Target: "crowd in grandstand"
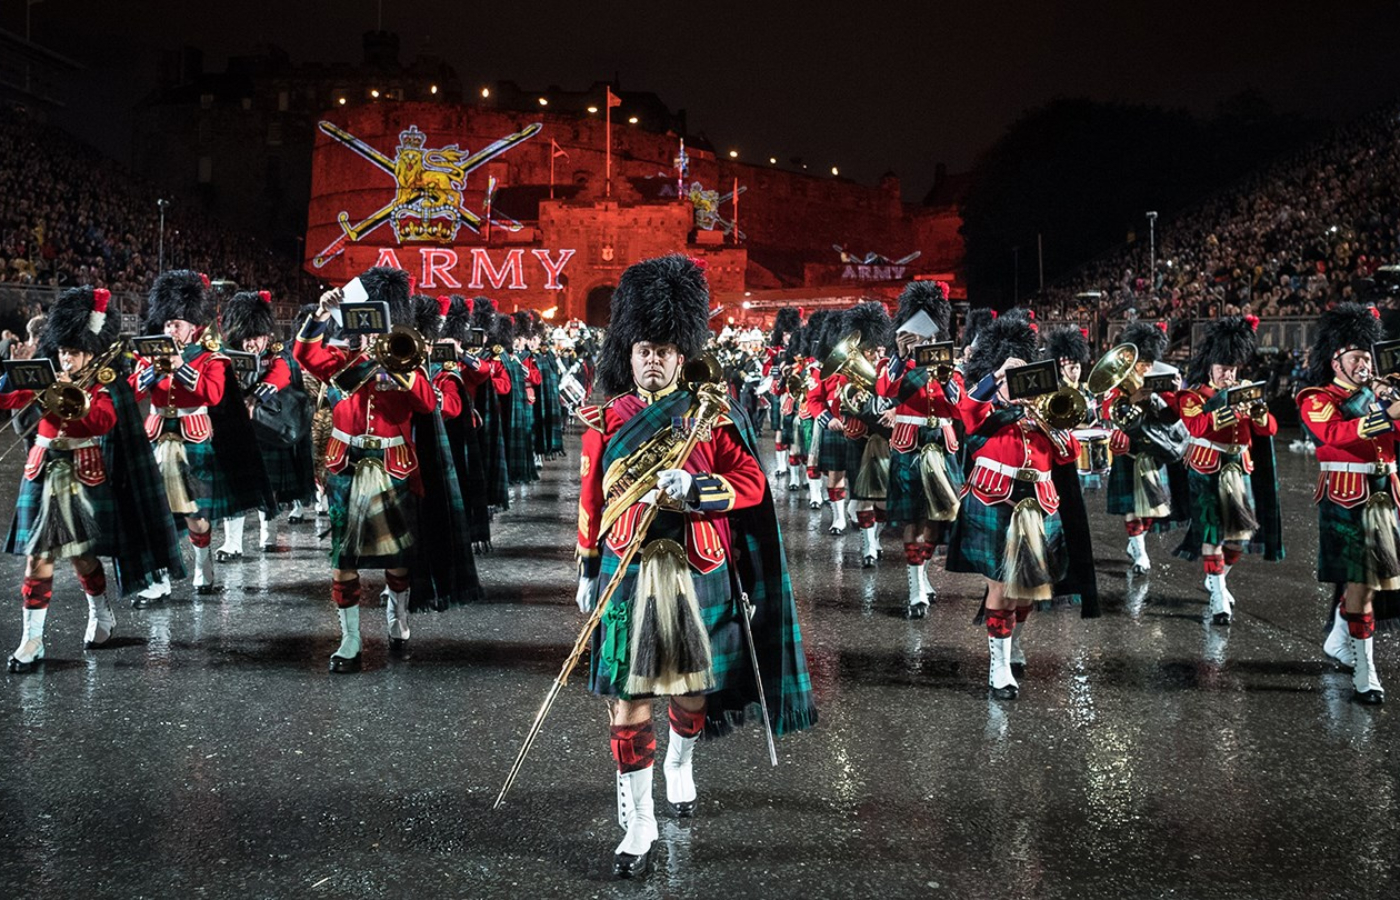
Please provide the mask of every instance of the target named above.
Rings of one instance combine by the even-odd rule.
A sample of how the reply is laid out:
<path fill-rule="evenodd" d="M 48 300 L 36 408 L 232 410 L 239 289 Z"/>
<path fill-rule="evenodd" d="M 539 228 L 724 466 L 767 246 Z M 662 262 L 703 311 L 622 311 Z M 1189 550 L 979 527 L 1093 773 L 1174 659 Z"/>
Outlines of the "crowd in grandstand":
<path fill-rule="evenodd" d="M 1148 281 L 1148 241 L 1140 240 L 1094 262 L 1046 295 L 1047 312 L 1096 312 L 1102 317 L 1131 315 L 1170 320 L 1248 313 L 1261 316 L 1316 315 L 1339 300 L 1367 298 L 1372 277 L 1379 266 L 1395 264 L 1400 243 L 1400 208 L 1395 195 L 1400 179 L 1400 108 L 1388 107 L 1337 130 L 1325 140 L 1260 171 L 1232 190 L 1218 195 L 1158 227 L 1153 283 Z M 1091 309 L 1075 297 L 1092 290 L 1102 293 Z"/>
<path fill-rule="evenodd" d="M 138 179 L 95 149 L 13 107 L 0 106 L 0 195 L 6 199 L 0 207 L 0 283 L 63 287 L 85 284 L 102 285 L 115 292 L 148 290 L 157 275 L 160 220 L 156 199 L 169 196 L 154 185 Z M 166 212 L 164 238 L 165 267 L 214 272 L 248 287 L 271 290 L 277 298 L 290 297 L 298 278 L 294 261 L 276 257 L 255 239 L 231 231 L 196 211 L 196 201 L 177 198 Z"/>

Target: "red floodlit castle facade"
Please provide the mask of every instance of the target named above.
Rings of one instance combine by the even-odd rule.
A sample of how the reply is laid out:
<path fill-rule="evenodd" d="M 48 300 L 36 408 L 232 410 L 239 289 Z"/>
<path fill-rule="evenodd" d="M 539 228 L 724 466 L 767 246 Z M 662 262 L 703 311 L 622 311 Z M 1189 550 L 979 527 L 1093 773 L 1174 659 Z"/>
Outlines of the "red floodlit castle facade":
<path fill-rule="evenodd" d="M 413 274 L 422 293 L 484 294 L 497 300 L 503 311 L 533 307 L 556 321 L 573 318 L 604 325 L 612 290 L 623 270 L 636 260 L 677 251 L 704 260 L 716 301 L 734 321 L 766 320 L 779 305 L 844 305 L 862 297 L 892 298 L 912 278 L 936 278 L 952 283 L 955 298 L 962 296 L 960 223 L 956 208 L 904 204 L 897 177 L 888 174 L 877 186 L 735 160 L 693 147 L 686 148 L 684 175 L 678 165 L 682 145 L 675 133 L 632 124 L 626 96 L 613 112 L 610 191 L 603 113 L 560 114 L 447 103 L 388 103 L 336 108 L 319 121 L 313 153 L 304 266 L 319 279 L 340 285 L 371 265 L 395 265 Z"/>

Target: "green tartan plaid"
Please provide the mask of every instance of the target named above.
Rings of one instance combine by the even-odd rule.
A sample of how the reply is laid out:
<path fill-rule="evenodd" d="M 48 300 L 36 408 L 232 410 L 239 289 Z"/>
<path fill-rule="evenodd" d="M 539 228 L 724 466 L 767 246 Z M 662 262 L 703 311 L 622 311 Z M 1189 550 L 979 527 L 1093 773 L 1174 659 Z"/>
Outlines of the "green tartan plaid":
<path fill-rule="evenodd" d="M 712 692 L 734 687 L 739 680 L 748 678 L 749 664 L 737 606 L 731 598 L 729 569 L 727 563 L 706 574 L 692 570 L 691 575 L 703 621 L 710 639 Z M 634 561 L 629 567 L 593 637 L 589 689 L 600 696 L 627 700 L 644 699 L 652 695 L 631 695 L 624 689 L 630 672 L 632 615 L 638 599 L 634 596 L 641 563 Z M 676 513 L 662 513 L 648 534 L 648 542 L 668 536 L 673 540 L 681 537 L 683 523 L 664 519 L 680 520 Z M 599 585 L 605 586 L 618 571 L 619 557 L 606 548 L 601 563 Z"/>
<path fill-rule="evenodd" d="M 543 408 L 543 425 L 537 438 L 540 453 L 546 456 L 555 456 L 564 454 L 563 432 L 564 412 L 559 398 L 560 376 L 557 357 L 551 352 L 546 351 L 538 354 L 537 361 L 541 374 L 542 382 L 537 404 Z"/>
<path fill-rule="evenodd" d="M 1221 505 L 1219 497 L 1219 473 L 1203 474 L 1188 468 L 1188 483 L 1190 487 L 1190 497 L 1192 520 L 1188 534 L 1192 543 L 1218 545 L 1224 540 Z M 1254 507 L 1250 474 L 1243 477 L 1250 508 Z"/>
<path fill-rule="evenodd" d="M 1319 547 L 1317 567 L 1317 581 L 1325 583 L 1352 583 L 1365 584 L 1368 578 L 1367 551 L 1363 514 L 1367 504 L 1361 503 L 1348 509 L 1324 497 L 1318 504 L 1319 528 Z M 1373 476 L 1368 479 L 1371 493 L 1384 493 L 1390 490 L 1387 476 Z"/>
<path fill-rule="evenodd" d="M 794 432 L 796 443 L 795 448 L 799 456 L 805 461 L 810 451 L 814 424 L 812 419 L 795 418 L 796 422 Z"/>
<path fill-rule="evenodd" d="M 331 527 L 329 559 L 334 569 L 385 569 L 409 567 L 412 550 L 392 555 L 359 557 L 341 552 L 347 526 L 348 506 L 356 461 L 369 456 L 382 459 L 384 451 L 350 447 L 346 466 L 338 473 L 327 473 L 325 490 Z M 407 480 L 390 477 L 397 502 L 406 522 L 413 522 L 415 518 L 415 497 Z"/>
<path fill-rule="evenodd" d="M 853 440 L 846 437 L 843 432 L 822 428 L 820 436 L 821 440 L 818 461 L 818 468 L 825 472 L 844 471 L 853 476 L 859 469 L 865 444 L 865 438 Z"/>
<path fill-rule="evenodd" d="M 794 444 L 795 434 L 796 414 L 782 415 L 779 410 L 779 418 L 775 430 L 780 436 L 781 442 L 791 448 Z M 779 404 L 775 403 L 775 409 Z"/>
<path fill-rule="evenodd" d="M 948 571 L 978 574 L 995 581 L 1005 581 L 1005 546 L 1015 505 L 1022 499 L 1035 496 L 1034 484 L 1017 482 L 1008 501 L 987 506 L 970 490 L 964 495 L 958 516 L 954 523 L 948 551 L 946 567 Z M 1063 526 L 1058 512 L 1044 517 L 1047 560 L 1052 580 L 1057 583 L 1065 577 L 1068 564 L 1068 556 L 1064 541 Z"/>
<path fill-rule="evenodd" d="M 48 474 L 48 467 L 58 460 L 72 461 L 72 451 L 46 451 L 44 474 L 32 480 L 22 478 L 6 548 L 9 553 L 26 556 L 25 549 L 38 522 L 42 501 L 43 486 Z M 75 481 L 92 509 L 94 519 L 98 527 L 99 536 L 95 546 L 84 555 L 90 556 L 112 556 L 116 553 L 118 521 L 117 508 L 108 480 L 96 486 L 83 485 Z"/>
<path fill-rule="evenodd" d="M 920 461 L 920 452 L 917 448 L 906 452 L 892 450 L 890 460 L 890 475 L 888 495 L 886 501 L 886 512 L 890 526 L 895 527 L 911 524 L 921 524 L 925 519 L 927 506 Z M 944 457 L 947 464 L 949 479 L 955 492 L 960 492 L 966 479 L 958 455 L 945 453 Z"/>
<path fill-rule="evenodd" d="M 503 361 L 511 382 L 511 391 L 502 401 L 505 426 L 506 463 L 509 481 L 511 485 L 531 483 L 539 479 L 534 463 L 535 412 L 527 397 L 527 372 L 512 354 L 505 354 Z"/>
<path fill-rule="evenodd" d="M 731 533 L 730 560 L 713 573 L 695 578 L 697 595 L 711 638 L 715 688 L 708 693 L 706 732 L 714 737 L 745 721 L 757 702 L 757 686 L 751 671 L 734 584 L 747 591 L 754 610 L 751 625 L 773 732 L 778 736 L 813 726 L 818 719 L 780 533 L 770 491 L 766 490 L 763 500 L 756 506 L 727 513 Z M 605 468 L 688 410 L 693 397 L 680 390 L 636 414 L 610 440 L 601 463 Z M 596 691 L 619 689 L 627 674 L 612 657 L 605 663 L 595 662 L 607 656 L 601 643 L 609 633 L 616 635 L 607 649 L 625 665 L 627 648 L 618 649 L 616 637 L 626 638 L 629 629 L 615 621 L 595 635 L 594 672 L 590 677 L 590 687 Z M 733 423 L 747 451 L 757 457 L 757 439 L 744 416 L 737 416 Z M 605 548 L 601 566 L 600 589 L 617 570 L 617 557 Z M 629 600 L 636 572 L 629 569 L 628 582 L 615 598 Z M 665 528 L 664 517 L 659 517 L 657 527 Z"/>
<path fill-rule="evenodd" d="M 309 502 L 315 498 L 315 488 L 309 440 L 291 447 L 284 447 L 261 444 L 264 466 L 271 487 L 279 503 L 290 503 L 295 500 Z"/>

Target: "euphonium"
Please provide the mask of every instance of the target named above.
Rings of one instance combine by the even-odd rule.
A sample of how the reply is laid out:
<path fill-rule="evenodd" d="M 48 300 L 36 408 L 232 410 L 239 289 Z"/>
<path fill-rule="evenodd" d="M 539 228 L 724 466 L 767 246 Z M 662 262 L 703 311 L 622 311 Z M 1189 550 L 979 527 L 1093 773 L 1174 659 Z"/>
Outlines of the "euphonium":
<path fill-rule="evenodd" d="M 851 383 L 866 392 L 872 392 L 878 379 L 872 363 L 866 359 L 860 349 L 861 335 L 859 331 L 855 331 L 840 340 L 822 365 L 820 376 L 823 380 L 837 374 L 845 375 Z"/>
<path fill-rule="evenodd" d="M 1142 413 L 1128 398 L 1142 387 L 1143 378 L 1137 371 L 1138 349 L 1134 344 L 1126 343 L 1112 347 L 1094 366 L 1085 382 L 1087 389 L 1097 396 L 1105 395 L 1116 387 L 1120 389 L 1120 394 L 1110 409 L 1110 419 L 1120 428 L 1131 425 Z"/>
<path fill-rule="evenodd" d="M 686 361 L 680 375 L 680 381 L 692 390 L 703 384 L 721 384 L 726 380 L 723 368 L 714 355 L 705 352 L 700 357 Z"/>

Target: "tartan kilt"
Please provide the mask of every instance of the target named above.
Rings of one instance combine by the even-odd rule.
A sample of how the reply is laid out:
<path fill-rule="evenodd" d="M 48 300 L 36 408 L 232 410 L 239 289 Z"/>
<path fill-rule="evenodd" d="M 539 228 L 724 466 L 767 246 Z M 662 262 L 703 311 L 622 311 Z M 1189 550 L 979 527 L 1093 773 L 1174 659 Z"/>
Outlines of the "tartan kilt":
<path fill-rule="evenodd" d="M 1136 456 L 1114 455 L 1108 479 L 1106 493 L 1107 513 L 1115 515 L 1135 514 L 1134 485 Z M 1165 464 L 1161 464 L 1159 470 L 1162 485 L 1169 484 L 1168 475 Z"/>
<path fill-rule="evenodd" d="M 861 459 L 865 444 L 865 439 L 852 440 L 846 437 L 844 432 L 822 428 L 820 432 L 820 443 L 817 467 L 824 472 L 843 471 L 853 474 L 859 470 Z"/>
<path fill-rule="evenodd" d="M 805 461 L 810 451 L 813 432 L 813 420 L 809 418 L 804 419 L 795 417 L 794 433 L 796 454 Z"/>
<path fill-rule="evenodd" d="M 768 413 L 770 427 L 777 433 L 782 427 L 784 417 L 781 411 L 781 397 L 770 393 L 765 396 L 767 396 L 769 404 Z"/>
<path fill-rule="evenodd" d="M 1191 528 L 1191 539 L 1193 543 L 1219 545 L 1224 542 L 1221 505 L 1219 495 L 1219 485 L 1220 471 L 1205 475 L 1187 467 L 1187 479 L 1190 490 Z M 1249 502 L 1250 508 L 1254 508 L 1251 478 L 1249 474 L 1242 473 L 1245 489 L 1245 495 Z M 1252 542 L 1240 542 L 1246 545 Z"/>
<path fill-rule="evenodd" d="M 1363 502 L 1348 509 L 1325 497 L 1318 501 L 1319 527 L 1318 531 L 1319 545 L 1317 568 L 1318 582 L 1337 584 L 1348 583 L 1366 584 L 1368 579 L 1367 548 L 1363 515 L 1367 504 Z M 1390 489 L 1387 476 L 1373 476 L 1368 479 L 1371 493 L 1387 493 Z"/>
<path fill-rule="evenodd" d="M 890 460 L 889 492 L 886 501 L 886 513 L 889 524 L 893 527 L 922 524 L 925 520 L 927 506 L 920 461 L 920 446 L 906 452 L 892 450 Z M 949 480 L 955 492 L 961 492 L 965 481 L 965 477 L 958 455 L 944 452 L 944 457 L 948 470 Z"/>
<path fill-rule="evenodd" d="M 710 639 L 712 685 L 704 694 L 738 688 L 750 678 L 748 656 L 737 604 L 731 593 L 729 567 L 726 561 L 708 574 L 701 574 L 692 569 L 691 574 L 703 621 Z M 592 638 L 590 661 L 589 690 L 600 696 L 625 700 L 644 699 L 652 695 L 630 695 L 624 689 L 630 672 L 632 613 L 640 562 L 632 562 Z M 605 547 L 602 558 L 597 590 L 599 594 L 618 571 L 619 557 Z"/>
<path fill-rule="evenodd" d="M 264 467 L 271 487 L 279 503 L 289 503 L 295 500 L 306 502 L 314 498 L 315 492 L 314 481 L 307 477 L 310 473 L 309 452 L 309 441 L 291 447 L 274 446 L 260 443 Z"/>
<path fill-rule="evenodd" d="M 333 569 L 389 569 L 409 566 L 412 548 L 400 553 L 381 556 L 355 556 L 351 554 L 342 554 L 341 549 L 346 533 L 349 502 L 356 461 L 371 456 L 382 459 L 384 451 L 350 448 L 346 466 L 338 473 L 327 473 L 325 491 L 331 528 L 329 558 Z M 413 493 L 408 480 L 390 476 L 396 501 L 407 522 L 415 522 L 417 497 Z"/>
<path fill-rule="evenodd" d="M 1005 546 L 1015 506 L 1020 500 L 1035 496 L 1034 483 L 1016 482 L 1007 501 L 987 506 L 970 489 L 964 494 L 958 515 L 953 524 L 946 564 L 947 571 L 978 574 L 994 581 L 1004 581 Z M 1068 555 L 1064 540 L 1063 524 L 1058 512 L 1044 516 L 1046 556 L 1052 582 L 1060 582 L 1068 570 Z"/>
<path fill-rule="evenodd" d="M 51 448 L 46 451 L 44 474 L 32 480 L 22 478 L 10 531 L 6 544 L 7 553 L 26 556 L 26 547 L 37 524 L 41 508 L 43 487 L 51 464 L 57 459 L 71 462 L 72 451 L 56 451 Z M 99 535 L 95 544 L 84 556 L 115 556 L 118 548 L 117 531 L 119 526 L 116 502 L 108 480 L 104 479 L 100 485 L 90 486 L 75 482 L 92 509 Z"/>
<path fill-rule="evenodd" d="M 780 417 L 779 425 L 774 430 L 778 432 L 782 444 L 789 447 L 791 452 L 796 446 L 794 443 L 796 431 L 795 425 L 796 421 L 796 414 L 794 413 Z"/>

